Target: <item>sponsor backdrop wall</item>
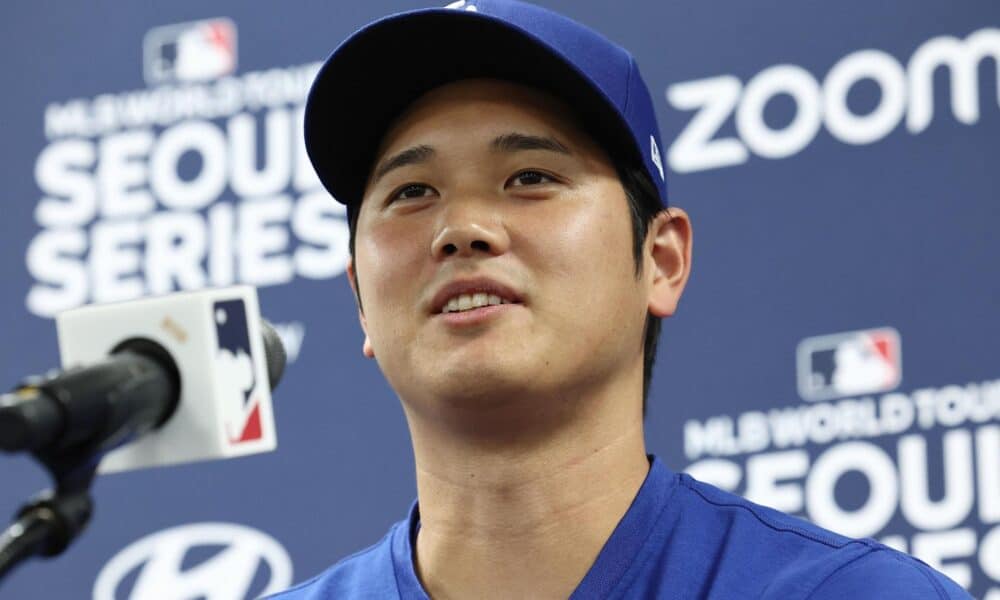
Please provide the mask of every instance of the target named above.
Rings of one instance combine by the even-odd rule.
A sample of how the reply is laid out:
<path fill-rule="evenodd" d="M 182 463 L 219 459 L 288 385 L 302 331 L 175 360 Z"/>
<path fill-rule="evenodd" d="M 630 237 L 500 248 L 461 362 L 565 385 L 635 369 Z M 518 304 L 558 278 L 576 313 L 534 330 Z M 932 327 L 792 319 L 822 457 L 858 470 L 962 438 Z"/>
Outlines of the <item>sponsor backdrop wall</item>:
<path fill-rule="evenodd" d="M 674 468 L 852 536 L 873 536 L 924 559 L 982 598 L 1000 599 L 1000 212 L 998 205 L 1000 5 L 990 0 L 851 2 L 580 2 L 545 0 L 544 4 L 589 24 L 633 49 L 652 91 L 664 131 L 672 199 L 691 213 L 696 231 L 694 274 L 678 315 L 665 324 L 650 402 L 647 446 Z M 5 5 L 0 46 L 6 82 L 2 102 L 3 215 L 0 219 L 0 386 L 58 364 L 53 315 L 64 308 L 238 282 L 258 286 L 263 313 L 280 328 L 292 360 L 275 398 L 278 451 L 234 460 L 104 476 L 95 485 L 97 512 L 84 537 L 60 559 L 27 563 L 0 586 L 2 598 L 162 598 L 176 588 L 186 597 L 241 598 L 286 586 L 377 540 L 415 497 L 412 460 L 402 412 L 374 363 L 363 359 L 354 303 L 343 274 L 348 242 L 344 213 L 319 187 L 302 149 L 301 105 L 319 61 L 347 34 L 378 15 L 420 5 L 408 0 L 279 4 L 183 0 L 159 4 L 119 2 Z M 48 483 L 40 468 L 24 457 L 1 456 L 0 518 Z"/>

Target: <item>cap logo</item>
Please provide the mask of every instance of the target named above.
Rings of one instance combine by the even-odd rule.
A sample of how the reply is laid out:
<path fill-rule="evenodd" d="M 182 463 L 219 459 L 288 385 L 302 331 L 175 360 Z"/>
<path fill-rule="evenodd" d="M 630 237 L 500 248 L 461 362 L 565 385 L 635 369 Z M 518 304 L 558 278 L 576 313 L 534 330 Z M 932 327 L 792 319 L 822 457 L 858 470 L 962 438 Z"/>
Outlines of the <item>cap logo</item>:
<path fill-rule="evenodd" d="M 445 8 L 450 9 L 464 10 L 473 12 L 477 12 L 477 8 L 474 3 L 466 0 L 457 0 L 459 1 L 452 2 L 445 6 Z"/>
<path fill-rule="evenodd" d="M 650 147 L 651 159 L 653 163 L 657 168 L 661 176 L 661 180 L 666 180 L 659 149 L 654 136 L 650 134 Z"/>

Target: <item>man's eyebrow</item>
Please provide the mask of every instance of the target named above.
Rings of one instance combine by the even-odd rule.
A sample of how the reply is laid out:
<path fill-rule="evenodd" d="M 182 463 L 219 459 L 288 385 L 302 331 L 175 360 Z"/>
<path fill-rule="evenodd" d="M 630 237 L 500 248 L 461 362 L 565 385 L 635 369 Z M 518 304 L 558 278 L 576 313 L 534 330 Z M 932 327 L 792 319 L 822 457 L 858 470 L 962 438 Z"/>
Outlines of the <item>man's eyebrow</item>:
<path fill-rule="evenodd" d="M 546 136 L 539 136 L 513 132 L 498 136 L 492 141 L 491 146 L 494 151 L 506 153 L 531 150 L 545 150 L 569 155 L 573 153 L 563 144 L 554 138 Z M 372 184 L 376 183 L 391 171 L 401 167 L 427 161 L 435 154 L 434 148 L 426 145 L 418 145 L 406 149 L 394 155 L 380 163 L 375 170 L 372 179 Z"/>
<path fill-rule="evenodd" d="M 435 151 L 432 147 L 425 145 L 418 145 L 406 149 L 392 156 L 380 164 L 376 169 L 372 179 L 372 184 L 376 183 L 383 177 L 391 171 L 401 167 L 426 161 L 434 155 Z"/>
<path fill-rule="evenodd" d="M 495 151 L 504 152 L 512 152 L 528 150 L 546 150 L 568 155 L 573 154 L 567 147 L 557 140 L 551 137 L 531 135 L 519 133 L 508 133 L 499 136 L 492 141 L 492 147 Z"/>

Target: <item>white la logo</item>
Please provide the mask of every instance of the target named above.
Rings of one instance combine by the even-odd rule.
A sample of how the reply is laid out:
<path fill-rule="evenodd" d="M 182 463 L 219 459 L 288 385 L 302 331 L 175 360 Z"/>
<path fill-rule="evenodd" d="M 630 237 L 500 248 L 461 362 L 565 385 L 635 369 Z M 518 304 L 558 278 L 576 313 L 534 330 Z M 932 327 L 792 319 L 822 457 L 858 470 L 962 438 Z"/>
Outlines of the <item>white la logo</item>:
<path fill-rule="evenodd" d="M 240 525 L 224 523 L 200 523 L 180 526 L 158 532 L 140 539 L 119 552 L 99 573 L 93 591 L 93 600 L 115 600 L 117 591 L 134 600 L 155 599 L 160 600 L 198 597 L 208 600 L 235 600 L 249 597 L 255 576 L 263 563 L 270 569 L 270 580 L 258 596 L 283 590 L 292 584 L 292 565 L 288 554 L 278 542 L 262 532 Z M 182 571 L 183 560 L 188 551 L 199 546 L 222 546 L 223 550 L 194 567 Z M 117 589 L 138 566 L 140 571 L 130 592 Z"/>
<path fill-rule="evenodd" d="M 650 145 L 651 159 L 657 168 L 661 176 L 661 179 L 665 179 L 665 175 L 659 149 L 654 136 L 650 134 Z"/>
<path fill-rule="evenodd" d="M 449 4 L 445 6 L 445 8 L 452 9 L 464 10 L 474 12 L 478 11 L 474 3 L 468 2 L 465 0 L 458 0 Z"/>

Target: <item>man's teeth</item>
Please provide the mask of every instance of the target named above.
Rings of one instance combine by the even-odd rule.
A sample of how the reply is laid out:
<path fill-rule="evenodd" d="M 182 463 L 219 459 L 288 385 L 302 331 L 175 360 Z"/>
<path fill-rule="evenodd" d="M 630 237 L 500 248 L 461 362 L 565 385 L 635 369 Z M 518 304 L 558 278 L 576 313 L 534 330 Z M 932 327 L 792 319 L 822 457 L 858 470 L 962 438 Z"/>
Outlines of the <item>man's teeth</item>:
<path fill-rule="evenodd" d="M 464 294 L 451 298 L 443 308 L 441 313 L 457 312 L 469 310 L 486 306 L 505 304 L 510 302 L 494 294 L 480 293 L 473 294 Z"/>

